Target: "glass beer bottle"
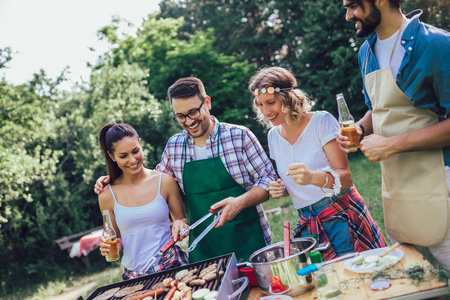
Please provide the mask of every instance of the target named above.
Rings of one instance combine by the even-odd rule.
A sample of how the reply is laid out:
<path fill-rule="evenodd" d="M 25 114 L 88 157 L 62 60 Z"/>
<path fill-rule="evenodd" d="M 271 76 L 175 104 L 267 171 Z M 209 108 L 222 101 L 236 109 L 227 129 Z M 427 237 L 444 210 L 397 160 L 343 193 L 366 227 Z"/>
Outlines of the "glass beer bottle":
<path fill-rule="evenodd" d="M 103 242 L 110 245 L 110 250 L 108 254 L 105 258 L 106 258 L 106 261 L 110 262 L 115 261 L 119 259 L 119 254 L 118 250 L 116 233 L 112 225 L 111 219 L 108 210 L 103 210 L 103 230 L 102 234 Z"/>
<path fill-rule="evenodd" d="M 348 139 L 352 144 L 346 147 L 351 150 L 355 150 L 359 148 L 360 144 L 360 137 L 357 132 L 354 119 L 350 113 L 342 93 L 336 95 L 339 116 L 339 120 L 341 132 L 342 135 L 348 137 Z"/>

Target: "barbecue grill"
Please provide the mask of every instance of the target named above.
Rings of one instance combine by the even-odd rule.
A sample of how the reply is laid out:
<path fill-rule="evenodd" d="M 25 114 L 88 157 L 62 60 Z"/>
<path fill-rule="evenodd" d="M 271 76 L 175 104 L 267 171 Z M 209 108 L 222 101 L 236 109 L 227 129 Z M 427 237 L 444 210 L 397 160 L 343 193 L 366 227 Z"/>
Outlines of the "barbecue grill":
<path fill-rule="evenodd" d="M 147 275 L 132 279 L 115 283 L 97 288 L 85 300 L 91 300 L 108 290 L 118 287 L 123 288 L 141 284 L 145 285 L 143 290 L 150 290 L 153 285 L 167 278 L 175 278 L 175 274 L 180 271 L 186 269 L 191 270 L 197 268 L 199 273 L 204 269 L 217 262 L 216 272 L 224 271 L 223 277 L 218 275 L 216 279 L 201 286 L 192 286 L 192 293 L 201 288 L 205 288 L 218 291 L 218 300 L 227 299 L 239 299 L 241 294 L 247 286 L 249 280 L 245 277 L 240 277 L 237 266 L 237 262 L 234 253 L 232 253 L 180 267 L 167 270 L 153 274 Z M 163 299 L 166 294 L 162 294 L 156 299 Z M 121 298 L 112 297 L 110 300 L 120 300 Z M 81 297 L 76 300 L 82 300 Z"/>

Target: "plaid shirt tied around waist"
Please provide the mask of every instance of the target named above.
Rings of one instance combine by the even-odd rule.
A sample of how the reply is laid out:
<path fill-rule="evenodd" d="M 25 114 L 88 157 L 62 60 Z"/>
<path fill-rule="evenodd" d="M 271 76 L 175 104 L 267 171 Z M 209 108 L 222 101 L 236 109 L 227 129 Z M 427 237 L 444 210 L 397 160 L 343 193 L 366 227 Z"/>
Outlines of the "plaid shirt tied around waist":
<path fill-rule="evenodd" d="M 307 229 L 309 234 L 315 234 L 318 238 L 319 243 L 325 243 L 330 241 L 323 227 L 322 223 L 338 218 L 348 221 L 350 234 L 353 246 L 355 252 L 360 252 L 375 248 L 379 248 L 387 246 L 385 238 L 372 218 L 365 204 L 363 199 L 353 185 L 348 192 L 333 197 L 338 198 L 316 216 L 306 217 L 300 216 L 297 226 L 293 236 L 300 236 L 303 229 Z M 325 252 L 323 256 L 325 260 L 330 260 L 338 256 L 331 246 L 330 249 Z"/>

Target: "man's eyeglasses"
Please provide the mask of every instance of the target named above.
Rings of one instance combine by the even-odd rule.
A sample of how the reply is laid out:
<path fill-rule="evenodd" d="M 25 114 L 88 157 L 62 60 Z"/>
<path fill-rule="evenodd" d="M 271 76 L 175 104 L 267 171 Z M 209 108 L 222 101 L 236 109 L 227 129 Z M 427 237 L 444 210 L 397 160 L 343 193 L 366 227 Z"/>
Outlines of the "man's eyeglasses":
<path fill-rule="evenodd" d="M 177 115 L 173 110 L 172 117 L 175 121 L 179 123 L 183 123 L 186 121 L 186 117 L 188 117 L 192 120 L 196 119 L 196 118 L 200 117 L 201 113 L 200 111 L 205 101 L 203 100 L 199 107 L 197 108 L 192 109 L 186 114 L 178 113 Z"/>

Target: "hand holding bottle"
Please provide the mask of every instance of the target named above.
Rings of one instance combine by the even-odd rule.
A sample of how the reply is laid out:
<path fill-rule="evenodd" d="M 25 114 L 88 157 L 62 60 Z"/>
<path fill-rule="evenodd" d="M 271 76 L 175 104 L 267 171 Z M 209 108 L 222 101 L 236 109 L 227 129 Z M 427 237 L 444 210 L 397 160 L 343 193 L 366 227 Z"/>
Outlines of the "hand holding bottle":
<path fill-rule="evenodd" d="M 100 238 L 101 242 L 99 246 L 101 247 L 100 248 L 101 255 L 105 257 L 107 261 L 111 261 L 113 260 L 108 260 L 108 257 L 111 251 L 111 255 L 109 256 L 119 256 L 118 253 L 120 247 L 117 246 L 121 243 L 121 239 L 119 238 L 116 239 L 115 247 L 113 245 L 113 244 L 106 242 L 103 239 L 103 237 Z M 113 253 L 115 252 L 115 249 L 114 248 L 117 248 L 117 254 Z"/>
<path fill-rule="evenodd" d="M 345 147 L 351 151 L 355 151 L 359 148 L 360 144 L 360 134 L 357 133 L 355 122 L 352 115 L 350 113 L 342 93 L 336 95 L 338 109 L 339 113 L 340 133 L 343 136 L 347 137 L 350 142 L 350 145 Z"/>
<path fill-rule="evenodd" d="M 117 239 L 116 233 L 112 225 L 111 219 L 109 214 L 109 210 L 103 210 L 103 230 L 101 239 L 103 246 L 101 244 L 101 249 L 102 255 L 106 252 L 106 261 L 110 262 L 115 261 L 119 259 L 118 243 L 121 239 Z"/>

